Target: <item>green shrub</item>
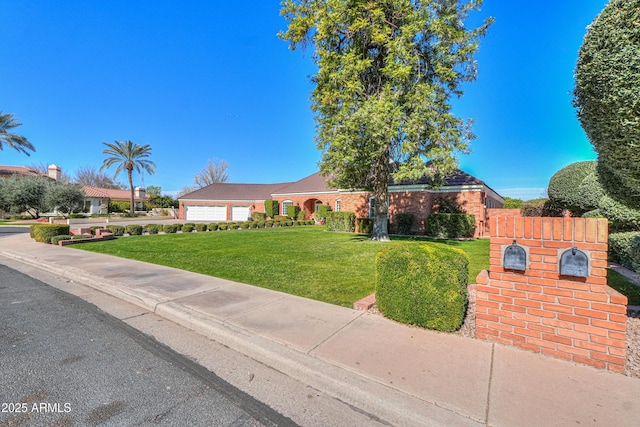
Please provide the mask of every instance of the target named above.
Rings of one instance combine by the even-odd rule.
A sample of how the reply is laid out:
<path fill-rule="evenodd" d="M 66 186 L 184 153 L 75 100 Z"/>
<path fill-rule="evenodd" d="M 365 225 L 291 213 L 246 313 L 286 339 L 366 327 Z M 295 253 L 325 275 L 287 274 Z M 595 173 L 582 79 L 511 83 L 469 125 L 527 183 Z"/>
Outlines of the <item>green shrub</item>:
<path fill-rule="evenodd" d="M 86 216 L 82 213 L 72 213 L 71 215 L 70 213 L 68 217 L 71 219 L 78 219 L 83 218 Z"/>
<path fill-rule="evenodd" d="M 186 223 L 181 226 L 181 231 L 184 233 L 189 233 L 193 232 L 195 228 L 195 224 L 191 223 Z"/>
<path fill-rule="evenodd" d="M 287 209 L 287 217 L 292 219 L 296 219 L 298 214 L 302 211 L 301 210 L 299 206 L 295 205 L 289 205 Z"/>
<path fill-rule="evenodd" d="M 285 221 L 289 218 L 287 216 L 283 215 L 275 215 L 273 218 L 274 221 Z"/>
<path fill-rule="evenodd" d="M 130 209 L 130 202 L 120 201 L 109 201 L 108 204 L 108 212 L 111 213 L 121 213 L 128 212 Z"/>
<path fill-rule="evenodd" d="M 258 221 L 251 221 L 252 222 L 249 222 L 251 230 L 252 229 L 254 229 L 258 228 Z"/>
<path fill-rule="evenodd" d="M 141 225 L 133 224 L 128 224 L 125 228 L 126 233 L 127 233 L 132 236 L 135 235 L 142 235 L 143 231 L 143 227 Z"/>
<path fill-rule="evenodd" d="M 214 231 L 218 230 L 218 223 L 210 223 L 208 226 L 209 231 Z"/>
<path fill-rule="evenodd" d="M 403 235 L 407 235 L 409 234 L 415 218 L 414 214 L 408 213 L 397 213 L 394 218 L 395 222 L 395 226 L 398 234 Z"/>
<path fill-rule="evenodd" d="M 75 235 L 71 236 L 71 240 L 88 239 L 92 238 L 92 235 L 88 234 L 78 234 L 80 235 Z"/>
<path fill-rule="evenodd" d="M 609 259 L 637 272 L 640 273 L 640 232 L 622 232 L 620 233 L 613 233 L 609 235 Z"/>
<path fill-rule="evenodd" d="M 331 207 L 327 205 L 320 205 L 319 204 L 318 209 L 315 213 L 315 219 L 316 221 L 320 221 L 327 218 L 329 212 L 331 212 Z"/>
<path fill-rule="evenodd" d="M 161 228 L 161 226 L 157 224 L 148 224 L 145 228 L 146 231 L 150 234 L 158 234 Z"/>
<path fill-rule="evenodd" d="M 92 235 L 95 235 L 95 230 L 97 229 L 101 229 L 105 227 L 101 226 L 91 226 L 90 228 L 89 226 Z"/>
<path fill-rule="evenodd" d="M 356 231 L 357 233 L 366 234 L 371 234 L 373 230 L 374 220 L 373 218 L 357 218 L 356 221 Z"/>
<path fill-rule="evenodd" d="M 251 228 L 251 223 L 249 222 L 243 222 L 239 224 L 239 225 L 241 229 L 247 229 Z"/>
<path fill-rule="evenodd" d="M 306 225 L 315 225 L 315 220 L 306 220 Z"/>
<path fill-rule="evenodd" d="M 270 228 L 274 227 L 274 221 L 272 220 L 266 220 L 265 223 L 265 228 Z"/>
<path fill-rule="evenodd" d="M 113 236 L 123 236 L 125 231 L 125 227 L 124 226 L 116 225 L 108 225 L 104 228 L 106 228 L 111 232 Z"/>
<path fill-rule="evenodd" d="M 262 212 L 253 212 L 252 216 L 255 221 L 262 221 L 266 220 L 266 213 Z"/>
<path fill-rule="evenodd" d="M 163 224 L 163 229 L 164 233 L 169 234 L 173 234 L 177 233 L 178 229 L 178 226 L 174 224 L 165 224 L 164 226 Z"/>
<path fill-rule="evenodd" d="M 300 221 L 304 221 L 306 216 L 305 211 L 301 209 L 300 209 L 297 214 L 296 217 L 297 220 Z"/>
<path fill-rule="evenodd" d="M 206 224 L 199 223 L 195 225 L 195 228 L 197 232 L 206 232 L 207 230 L 207 224 Z"/>
<path fill-rule="evenodd" d="M 265 213 L 267 217 L 274 218 L 274 216 L 278 214 L 279 210 L 279 205 L 278 201 L 274 200 L 265 200 L 264 204 L 265 206 Z"/>
<path fill-rule="evenodd" d="M 376 302 L 379 309 L 385 316 L 400 322 L 416 325 L 441 331 L 454 331 L 460 328 L 464 320 L 467 304 L 468 256 L 460 249 L 422 244 L 395 244 L 382 249 L 376 256 Z"/>
<path fill-rule="evenodd" d="M 36 242 L 45 243 L 51 243 L 51 238 L 55 236 L 66 235 L 70 234 L 70 225 L 54 224 L 35 224 L 30 227 L 30 233 L 33 238 Z"/>
<path fill-rule="evenodd" d="M 437 214 L 432 214 L 427 217 L 425 226 L 427 235 L 432 237 L 441 238 L 469 238 L 474 236 L 475 224 L 475 219 L 474 215 L 466 214 L 458 214 L 441 213 Z"/>
<path fill-rule="evenodd" d="M 331 231 L 348 232 L 353 232 L 354 230 L 355 213 L 351 212 L 335 212 L 327 211 L 326 224 L 327 229 Z"/>
<path fill-rule="evenodd" d="M 58 242 L 64 240 L 71 240 L 72 238 L 72 236 L 68 235 L 59 235 L 55 236 L 52 236 L 50 239 L 50 243 L 54 245 L 58 245 Z"/>
<path fill-rule="evenodd" d="M 547 198 L 542 198 L 540 199 L 536 199 L 523 202 L 521 209 L 521 215 L 527 217 L 561 217 L 563 214 L 563 209 L 555 204 Z"/>
<path fill-rule="evenodd" d="M 274 228 L 279 227 L 283 226 L 282 225 L 282 221 L 273 221 L 272 224 Z"/>
<path fill-rule="evenodd" d="M 238 223 L 234 222 L 230 222 L 226 224 L 230 230 L 236 230 L 240 228 L 240 225 Z"/>
<path fill-rule="evenodd" d="M 228 223 L 224 222 L 219 222 L 218 225 L 218 230 L 223 231 L 229 230 L 228 229 Z"/>

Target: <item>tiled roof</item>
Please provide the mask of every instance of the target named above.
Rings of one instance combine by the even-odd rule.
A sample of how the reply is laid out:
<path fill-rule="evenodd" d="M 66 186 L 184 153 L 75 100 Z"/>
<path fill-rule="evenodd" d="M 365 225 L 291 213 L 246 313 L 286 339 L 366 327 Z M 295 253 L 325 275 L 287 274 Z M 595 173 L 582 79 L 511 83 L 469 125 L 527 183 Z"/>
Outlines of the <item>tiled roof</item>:
<path fill-rule="evenodd" d="M 180 200 L 266 200 L 270 199 L 272 194 L 281 188 L 289 185 L 291 183 L 267 184 L 244 184 L 222 183 L 216 183 L 179 197 Z"/>
<path fill-rule="evenodd" d="M 130 190 L 108 189 L 104 188 L 100 188 L 88 186 L 83 186 L 82 188 L 86 196 L 92 198 L 108 198 L 112 200 L 130 200 L 131 195 Z M 146 193 L 144 198 L 135 197 L 135 200 L 139 201 L 142 200 L 147 200 L 149 197 Z"/>
<path fill-rule="evenodd" d="M 0 176 L 22 175 L 31 176 L 46 176 L 48 175 L 43 175 L 34 170 L 27 167 L 21 166 L 16 166 L 0 165 Z"/>

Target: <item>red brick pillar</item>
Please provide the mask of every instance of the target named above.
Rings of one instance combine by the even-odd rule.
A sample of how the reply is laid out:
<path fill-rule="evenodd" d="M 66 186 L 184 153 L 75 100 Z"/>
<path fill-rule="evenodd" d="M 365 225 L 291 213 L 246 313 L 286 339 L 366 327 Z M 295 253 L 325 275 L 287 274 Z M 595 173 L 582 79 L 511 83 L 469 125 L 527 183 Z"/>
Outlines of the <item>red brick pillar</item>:
<path fill-rule="evenodd" d="M 490 270 L 488 275 L 478 275 L 476 310 L 476 337 L 544 354 L 617 372 L 624 373 L 626 344 L 626 297 L 607 286 L 608 223 L 606 219 L 587 218 L 491 217 L 490 231 L 491 239 Z M 564 252 L 575 247 L 588 257 L 588 277 L 560 275 L 560 260 Z M 525 270 L 505 269 L 503 263 L 505 249 L 514 242 L 525 250 L 527 257 Z"/>

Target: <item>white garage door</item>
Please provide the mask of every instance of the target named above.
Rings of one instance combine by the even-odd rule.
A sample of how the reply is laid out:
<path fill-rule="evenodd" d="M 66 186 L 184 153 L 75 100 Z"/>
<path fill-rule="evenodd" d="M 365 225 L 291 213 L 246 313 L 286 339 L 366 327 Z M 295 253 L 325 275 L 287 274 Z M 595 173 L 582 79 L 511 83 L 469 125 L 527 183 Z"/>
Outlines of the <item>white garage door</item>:
<path fill-rule="evenodd" d="M 185 216 L 187 221 L 226 221 L 226 206 L 209 206 L 187 205 L 186 208 L 186 212 Z"/>
<path fill-rule="evenodd" d="M 250 207 L 246 206 L 236 206 L 232 207 L 232 221 L 246 221 L 249 219 L 250 211 Z"/>

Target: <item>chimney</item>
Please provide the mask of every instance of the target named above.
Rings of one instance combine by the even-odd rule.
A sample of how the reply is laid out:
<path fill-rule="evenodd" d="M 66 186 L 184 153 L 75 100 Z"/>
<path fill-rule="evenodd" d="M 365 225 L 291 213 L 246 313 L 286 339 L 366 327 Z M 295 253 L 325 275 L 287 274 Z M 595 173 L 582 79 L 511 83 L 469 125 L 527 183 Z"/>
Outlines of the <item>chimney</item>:
<path fill-rule="evenodd" d="M 61 178 L 61 168 L 54 164 L 53 164 L 48 167 L 48 176 L 52 179 L 58 182 Z"/>
<path fill-rule="evenodd" d="M 135 198 L 140 199 L 144 199 L 146 195 L 145 193 L 145 189 L 141 187 L 136 187 L 134 190 L 134 192 Z"/>

